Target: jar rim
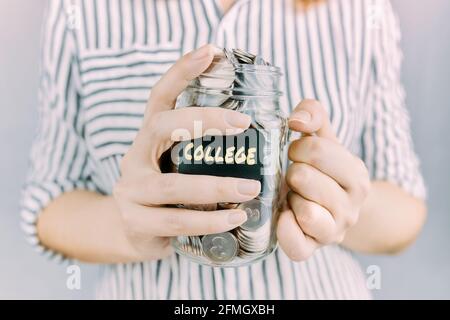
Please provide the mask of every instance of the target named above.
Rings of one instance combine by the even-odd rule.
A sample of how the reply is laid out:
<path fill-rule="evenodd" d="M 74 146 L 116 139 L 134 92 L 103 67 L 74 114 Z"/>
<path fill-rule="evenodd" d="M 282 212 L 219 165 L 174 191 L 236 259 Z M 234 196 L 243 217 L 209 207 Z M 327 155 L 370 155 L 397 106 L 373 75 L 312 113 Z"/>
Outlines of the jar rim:
<path fill-rule="evenodd" d="M 265 65 L 243 64 L 234 64 L 234 65 L 227 63 L 221 62 L 217 62 L 213 61 L 210 66 L 220 66 L 220 71 L 214 71 L 215 75 L 221 76 L 221 75 L 225 76 L 229 75 L 229 72 L 241 72 L 268 73 L 273 74 L 273 76 L 281 77 L 284 74 L 281 72 L 281 68 L 271 65 Z M 207 70 L 200 75 L 211 75 Z"/>
<path fill-rule="evenodd" d="M 224 95 L 234 99 L 259 98 L 276 98 L 282 96 L 283 94 L 280 90 L 265 90 L 263 91 L 250 88 L 235 88 L 231 89 L 213 88 L 206 88 L 195 84 L 191 84 L 186 88 L 193 89 L 200 93 L 211 95 Z"/>

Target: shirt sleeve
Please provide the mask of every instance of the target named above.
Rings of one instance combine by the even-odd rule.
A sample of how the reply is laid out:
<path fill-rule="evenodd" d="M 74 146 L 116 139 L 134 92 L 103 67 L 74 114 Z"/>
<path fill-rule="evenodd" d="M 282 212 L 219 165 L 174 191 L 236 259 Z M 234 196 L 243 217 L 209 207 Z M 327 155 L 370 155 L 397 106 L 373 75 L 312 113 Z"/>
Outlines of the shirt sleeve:
<path fill-rule="evenodd" d="M 370 109 L 362 138 L 362 156 L 371 174 L 372 179 L 389 181 L 399 186 L 409 193 L 423 200 L 426 196 L 426 192 L 419 166 L 419 161 L 414 149 L 411 134 L 410 119 L 405 103 L 405 93 L 400 79 L 402 59 L 402 52 L 400 48 L 400 42 L 401 36 L 398 19 L 389 1 L 381 1 L 376 3 L 383 6 L 374 11 L 378 14 L 373 16 L 368 27 L 372 29 L 373 41 L 371 80 L 373 84 Z"/>
<path fill-rule="evenodd" d="M 44 247 L 38 239 L 36 225 L 40 212 L 53 200 L 63 193 L 78 189 L 97 190 L 91 179 L 91 160 L 82 136 L 82 126 L 79 115 L 80 103 L 79 77 L 75 42 L 73 33 L 67 23 L 66 14 L 67 7 L 65 1 L 50 0 L 47 9 L 47 16 L 44 22 L 41 57 L 41 70 L 39 96 L 39 123 L 31 151 L 29 169 L 26 182 L 22 192 L 21 205 L 21 225 L 29 242 L 40 252 L 58 260 L 64 260 L 63 256 Z"/>

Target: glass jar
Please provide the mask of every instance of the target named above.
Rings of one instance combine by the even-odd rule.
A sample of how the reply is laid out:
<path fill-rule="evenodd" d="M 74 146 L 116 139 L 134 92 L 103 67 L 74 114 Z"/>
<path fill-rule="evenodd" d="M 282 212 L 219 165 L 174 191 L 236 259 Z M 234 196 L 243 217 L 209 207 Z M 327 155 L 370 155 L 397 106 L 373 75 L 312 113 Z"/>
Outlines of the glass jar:
<path fill-rule="evenodd" d="M 270 65 L 258 57 L 239 50 L 229 50 L 223 49 L 218 52 L 209 68 L 189 85 L 185 91 L 178 98 L 176 108 L 182 108 L 194 106 L 207 107 L 220 107 L 238 111 L 250 115 L 252 119 L 251 127 L 242 133 L 225 135 L 213 134 L 198 138 L 180 142 L 172 147 L 169 167 L 168 171 L 186 174 L 209 175 L 253 179 L 261 182 L 261 192 L 255 199 L 242 203 L 218 203 L 199 205 L 179 204 L 178 207 L 208 211 L 237 208 L 245 210 L 249 218 L 244 224 L 228 232 L 198 236 L 179 236 L 173 239 L 172 243 L 177 253 L 199 263 L 213 266 L 232 267 L 246 265 L 262 259 L 272 253 L 276 247 L 276 214 L 279 203 L 279 194 L 282 172 L 282 151 L 286 134 L 286 122 L 279 108 L 279 98 L 281 94 L 279 90 L 280 69 Z"/>

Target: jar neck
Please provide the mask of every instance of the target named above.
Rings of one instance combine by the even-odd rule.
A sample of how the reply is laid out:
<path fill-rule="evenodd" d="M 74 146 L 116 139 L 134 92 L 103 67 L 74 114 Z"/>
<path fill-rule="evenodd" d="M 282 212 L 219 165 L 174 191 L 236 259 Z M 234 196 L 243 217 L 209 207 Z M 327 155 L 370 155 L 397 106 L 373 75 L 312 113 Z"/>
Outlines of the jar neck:
<path fill-rule="evenodd" d="M 271 97 L 278 98 L 281 94 L 279 87 L 281 72 L 279 68 L 268 64 L 263 61 L 258 64 L 253 63 L 258 57 L 249 54 L 253 59 L 248 58 L 248 63 L 240 63 L 235 57 L 231 51 L 224 49 L 225 55 L 216 55 L 208 68 L 196 79 L 192 81 L 190 85 L 191 89 L 206 91 L 212 94 L 216 92 L 226 94 L 236 98 L 255 97 Z M 240 50 L 236 54 L 243 54 Z"/>

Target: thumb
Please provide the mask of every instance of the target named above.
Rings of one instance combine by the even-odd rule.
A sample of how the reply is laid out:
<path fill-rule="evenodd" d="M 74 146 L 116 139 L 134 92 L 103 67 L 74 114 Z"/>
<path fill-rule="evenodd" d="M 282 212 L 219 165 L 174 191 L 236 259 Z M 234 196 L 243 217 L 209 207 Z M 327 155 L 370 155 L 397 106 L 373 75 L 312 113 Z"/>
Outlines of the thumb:
<path fill-rule="evenodd" d="M 325 110 L 321 103 L 315 100 L 305 99 L 297 105 L 288 120 L 289 125 L 289 129 L 306 134 L 316 134 L 320 137 L 326 138 L 334 141 L 338 141 Z"/>
<path fill-rule="evenodd" d="M 177 98 L 185 88 L 189 85 L 190 81 L 197 77 L 209 67 L 213 60 L 215 54 L 220 53 L 220 50 L 212 45 L 208 44 L 198 49 L 187 54 L 180 58 L 159 80 L 152 88 L 148 104 L 148 113 L 152 114 L 153 113 L 173 109 Z"/>

